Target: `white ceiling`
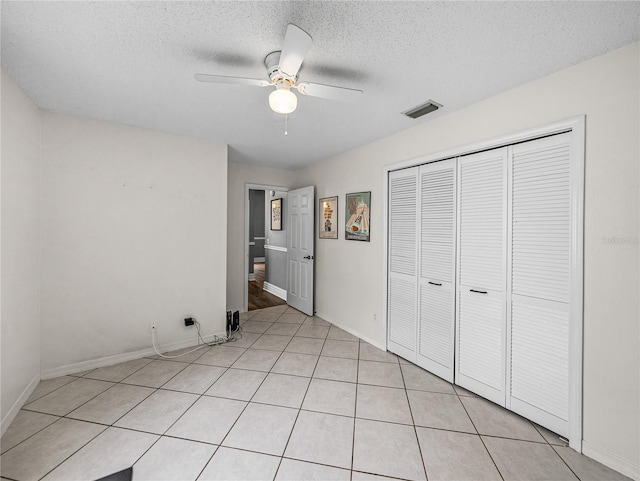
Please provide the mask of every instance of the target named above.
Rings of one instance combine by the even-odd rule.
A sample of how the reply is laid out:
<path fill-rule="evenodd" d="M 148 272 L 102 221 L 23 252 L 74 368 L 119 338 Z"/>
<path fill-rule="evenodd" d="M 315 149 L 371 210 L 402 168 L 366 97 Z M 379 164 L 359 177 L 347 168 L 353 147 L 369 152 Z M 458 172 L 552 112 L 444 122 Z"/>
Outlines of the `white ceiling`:
<path fill-rule="evenodd" d="M 370 2 L 366 1 L 172 2 L 50 2 L 2 1 L 2 68 L 11 75 L 40 108 L 61 112 L 210 139 L 229 144 L 229 159 L 283 168 L 298 168 L 434 118 L 490 96 L 640 39 L 640 2 Z M 288 136 L 284 136 L 284 116 L 273 113 L 268 106 L 269 89 L 195 82 L 195 72 L 268 79 L 262 60 L 271 51 L 280 50 L 288 22 L 297 25 L 314 37 L 300 72 L 300 80 L 365 90 L 362 102 L 352 105 L 298 95 L 298 109 L 289 116 Z M 432 98 L 445 108 L 414 121 L 399 113 Z"/>

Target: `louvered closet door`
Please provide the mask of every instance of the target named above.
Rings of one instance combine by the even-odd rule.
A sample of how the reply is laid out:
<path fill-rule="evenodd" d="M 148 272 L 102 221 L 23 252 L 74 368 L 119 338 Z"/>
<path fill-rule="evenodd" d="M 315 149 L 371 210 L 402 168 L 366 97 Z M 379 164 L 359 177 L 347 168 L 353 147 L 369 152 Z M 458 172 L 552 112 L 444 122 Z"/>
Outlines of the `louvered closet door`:
<path fill-rule="evenodd" d="M 389 173 L 389 230 L 388 321 L 388 349 L 412 362 L 416 362 L 417 316 L 417 260 L 418 190 L 418 167 Z"/>
<path fill-rule="evenodd" d="M 571 147 L 568 133 L 513 146 L 512 175 L 512 222 L 511 227 L 512 249 L 511 264 L 512 290 L 510 311 L 511 341 L 511 372 L 510 399 L 511 409 L 564 436 L 569 436 L 569 334 L 571 251 Z"/>
<path fill-rule="evenodd" d="M 505 405 L 506 319 L 505 315 L 506 287 L 506 192 L 507 147 L 459 158 L 458 171 L 458 268 L 457 289 L 458 301 L 457 320 L 456 383 L 500 405 Z"/>
<path fill-rule="evenodd" d="M 420 168 L 419 177 L 420 201 L 420 237 L 419 244 L 420 258 L 419 281 L 418 339 L 417 364 L 452 383 L 454 376 L 455 290 L 456 198 L 456 158 L 424 165 Z"/>

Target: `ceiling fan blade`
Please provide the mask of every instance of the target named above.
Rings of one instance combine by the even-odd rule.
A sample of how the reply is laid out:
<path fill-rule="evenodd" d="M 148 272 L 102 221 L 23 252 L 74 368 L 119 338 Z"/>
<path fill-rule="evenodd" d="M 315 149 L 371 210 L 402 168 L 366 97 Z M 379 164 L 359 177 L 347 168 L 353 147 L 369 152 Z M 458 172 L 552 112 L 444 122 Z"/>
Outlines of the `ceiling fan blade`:
<path fill-rule="evenodd" d="M 312 40 L 311 36 L 295 25 L 288 24 L 283 46 L 280 57 L 279 64 L 280 71 L 292 77 L 296 76 L 300 68 L 306 54 L 311 46 Z"/>
<path fill-rule="evenodd" d="M 361 97 L 364 91 L 313 83 L 303 82 L 296 86 L 300 94 L 333 100 L 352 103 L 358 101 Z"/>
<path fill-rule="evenodd" d="M 270 81 L 265 80 L 237 77 L 216 75 L 204 74 L 195 74 L 194 76 L 197 81 L 204 82 L 216 83 L 231 84 L 263 87 L 267 86 L 272 85 Z"/>

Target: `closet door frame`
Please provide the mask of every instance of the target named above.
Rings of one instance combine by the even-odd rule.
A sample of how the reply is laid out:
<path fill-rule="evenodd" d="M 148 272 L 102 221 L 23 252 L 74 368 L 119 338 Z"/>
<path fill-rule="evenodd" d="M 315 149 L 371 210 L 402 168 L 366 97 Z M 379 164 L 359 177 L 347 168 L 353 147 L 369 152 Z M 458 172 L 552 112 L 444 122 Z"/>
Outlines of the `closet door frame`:
<path fill-rule="evenodd" d="M 544 126 L 454 148 L 390 164 L 383 168 L 382 189 L 383 194 L 382 283 L 382 310 L 380 318 L 380 327 L 385 349 L 388 336 L 388 302 L 388 242 L 389 230 L 388 181 L 390 172 L 401 169 L 496 148 L 560 133 L 570 132 L 572 136 L 572 166 L 571 181 L 572 185 L 571 200 L 572 237 L 571 242 L 571 288 L 569 348 L 569 445 L 578 452 L 582 452 L 582 422 L 583 404 L 582 400 L 583 350 L 583 295 L 584 273 L 584 166 L 586 117 L 582 115 Z"/>

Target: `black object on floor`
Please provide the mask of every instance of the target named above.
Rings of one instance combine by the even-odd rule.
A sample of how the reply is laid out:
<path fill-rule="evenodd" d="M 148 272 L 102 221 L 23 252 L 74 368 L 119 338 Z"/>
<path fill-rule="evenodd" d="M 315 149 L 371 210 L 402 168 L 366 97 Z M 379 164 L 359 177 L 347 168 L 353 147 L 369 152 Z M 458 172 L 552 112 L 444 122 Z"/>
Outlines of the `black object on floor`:
<path fill-rule="evenodd" d="M 132 479 L 133 467 L 128 468 L 123 470 L 101 478 L 95 481 L 131 481 Z"/>

